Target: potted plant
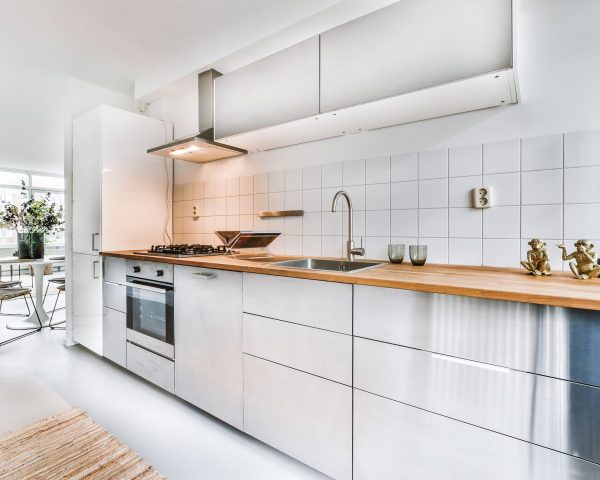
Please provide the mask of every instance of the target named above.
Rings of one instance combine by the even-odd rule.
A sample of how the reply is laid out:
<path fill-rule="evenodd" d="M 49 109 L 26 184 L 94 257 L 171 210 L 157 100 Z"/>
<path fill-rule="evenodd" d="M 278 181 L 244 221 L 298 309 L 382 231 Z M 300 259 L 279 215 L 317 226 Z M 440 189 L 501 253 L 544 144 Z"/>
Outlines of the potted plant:
<path fill-rule="evenodd" d="M 21 195 L 23 200 L 20 206 L 4 200 L 0 213 L 0 222 L 4 227 L 13 229 L 17 232 L 18 242 L 18 259 L 36 259 L 44 257 L 44 246 L 45 236 L 64 230 L 63 225 L 63 207 L 57 205 L 49 192 L 42 199 L 31 199 L 23 181 Z"/>

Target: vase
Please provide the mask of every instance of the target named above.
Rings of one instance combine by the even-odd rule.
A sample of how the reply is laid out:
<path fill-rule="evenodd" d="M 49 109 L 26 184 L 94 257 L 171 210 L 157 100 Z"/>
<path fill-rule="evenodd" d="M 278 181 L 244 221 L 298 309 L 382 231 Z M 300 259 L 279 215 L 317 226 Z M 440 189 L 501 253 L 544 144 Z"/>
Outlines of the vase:
<path fill-rule="evenodd" d="M 39 259 L 44 257 L 44 234 L 35 232 L 23 232 L 18 234 L 18 259 Z"/>

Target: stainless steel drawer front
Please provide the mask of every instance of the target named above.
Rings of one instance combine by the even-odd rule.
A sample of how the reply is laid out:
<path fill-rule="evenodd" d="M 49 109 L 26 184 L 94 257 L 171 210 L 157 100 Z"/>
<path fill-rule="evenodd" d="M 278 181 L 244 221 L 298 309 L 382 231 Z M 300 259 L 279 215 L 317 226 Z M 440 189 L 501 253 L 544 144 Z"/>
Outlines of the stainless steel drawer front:
<path fill-rule="evenodd" d="M 354 480 L 408 479 L 413 480 L 590 480 L 600 478 L 600 466 L 586 461 L 454 420 L 364 392 L 355 389 L 354 400 Z"/>
<path fill-rule="evenodd" d="M 600 386 L 600 312 L 501 301 L 364 286 L 355 286 L 354 321 L 354 334 L 358 336 L 416 348 L 592 385 Z"/>
<path fill-rule="evenodd" d="M 355 358 L 354 363 L 355 387 L 433 412 L 592 461 L 600 463 L 600 388 L 588 386 L 442 355 L 363 339 L 356 338 L 354 345 Z"/>

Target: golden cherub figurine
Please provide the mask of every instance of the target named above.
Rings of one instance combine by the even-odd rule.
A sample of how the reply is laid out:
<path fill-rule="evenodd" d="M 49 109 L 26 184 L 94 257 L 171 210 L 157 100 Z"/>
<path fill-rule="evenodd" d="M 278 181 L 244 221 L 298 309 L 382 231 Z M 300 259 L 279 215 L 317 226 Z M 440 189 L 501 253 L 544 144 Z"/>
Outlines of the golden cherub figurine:
<path fill-rule="evenodd" d="M 521 261 L 521 264 L 530 274 L 538 276 L 543 275 L 551 275 L 551 268 L 548 255 L 546 249 L 546 243 L 538 239 L 532 239 L 528 244 L 532 247 L 527 253 L 527 261 Z"/>
<path fill-rule="evenodd" d="M 593 250 L 594 245 L 589 240 L 579 240 L 575 243 L 576 251 L 570 254 L 567 254 L 566 248 L 563 244 L 557 245 L 562 251 L 562 257 L 563 261 L 575 259 L 575 262 L 570 262 L 569 265 L 571 270 L 577 279 L 583 279 L 596 278 L 600 276 L 600 267 L 597 263 L 597 254 Z"/>

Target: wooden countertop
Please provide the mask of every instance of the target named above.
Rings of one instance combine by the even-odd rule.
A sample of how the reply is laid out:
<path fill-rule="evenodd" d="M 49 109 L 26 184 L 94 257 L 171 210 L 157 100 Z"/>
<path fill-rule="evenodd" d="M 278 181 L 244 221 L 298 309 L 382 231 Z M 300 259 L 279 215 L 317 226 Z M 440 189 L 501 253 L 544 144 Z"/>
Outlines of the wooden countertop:
<path fill-rule="evenodd" d="M 600 310 L 600 279 L 577 280 L 568 272 L 555 272 L 551 277 L 535 277 L 517 269 L 429 264 L 419 267 L 413 267 L 409 262 L 398 265 L 385 262 L 381 266 L 355 273 L 314 271 L 273 266 L 271 262 L 303 257 L 273 257 L 268 260 L 248 260 L 248 258 L 262 256 L 248 254 L 232 256 L 217 256 L 182 258 L 174 258 L 135 254 L 131 251 L 101 252 L 106 256 L 218 269 L 354 284 L 383 287 L 502 300 L 594 310 Z"/>

